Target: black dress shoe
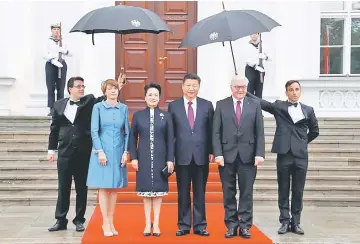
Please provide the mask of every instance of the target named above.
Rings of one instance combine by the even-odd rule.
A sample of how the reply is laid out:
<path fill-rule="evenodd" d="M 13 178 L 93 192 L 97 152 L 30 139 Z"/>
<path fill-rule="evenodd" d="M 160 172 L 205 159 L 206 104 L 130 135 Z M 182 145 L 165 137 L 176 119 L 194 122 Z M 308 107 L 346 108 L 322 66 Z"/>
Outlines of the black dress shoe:
<path fill-rule="evenodd" d="M 205 230 L 198 230 L 194 231 L 194 234 L 204 236 L 208 236 L 211 234 L 208 232 L 204 229 Z"/>
<path fill-rule="evenodd" d="M 303 235 L 304 235 L 304 231 L 302 229 L 299 224 L 292 224 L 291 227 L 291 231 L 296 234 Z"/>
<path fill-rule="evenodd" d="M 241 229 L 240 227 L 240 231 L 239 236 L 240 236 L 244 238 L 251 238 L 251 234 L 249 233 L 247 229 Z"/>
<path fill-rule="evenodd" d="M 282 224 L 278 231 L 278 234 L 286 234 L 284 233 L 290 232 L 290 224 L 288 223 L 282 223 Z"/>
<path fill-rule="evenodd" d="M 57 220 L 57 221 L 52 227 L 48 228 L 48 231 L 52 232 L 55 231 L 66 230 L 67 228 L 68 220 Z"/>
<path fill-rule="evenodd" d="M 160 233 L 154 233 L 151 235 L 158 237 L 160 237 Z"/>
<path fill-rule="evenodd" d="M 83 224 L 84 223 L 77 223 L 75 224 L 76 226 L 76 231 L 78 232 L 82 232 L 86 229 L 85 228 Z"/>
<path fill-rule="evenodd" d="M 183 236 L 189 234 L 190 234 L 190 230 L 179 230 L 176 232 L 176 236 Z"/>
<path fill-rule="evenodd" d="M 225 234 L 225 238 L 231 238 L 235 236 L 237 236 L 237 228 L 230 228 L 232 229 L 228 229 L 228 230 Z"/>

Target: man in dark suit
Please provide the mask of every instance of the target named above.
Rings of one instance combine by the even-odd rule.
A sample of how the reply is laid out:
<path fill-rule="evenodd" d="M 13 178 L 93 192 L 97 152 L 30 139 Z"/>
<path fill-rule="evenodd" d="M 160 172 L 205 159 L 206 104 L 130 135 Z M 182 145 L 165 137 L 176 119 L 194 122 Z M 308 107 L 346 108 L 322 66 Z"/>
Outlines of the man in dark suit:
<path fill-rule="evenodd" d="M 207 224 L 206 220 L 205 201 L 205 192 L 209 169 L 209 164 L 213 159 L 211 140 L 212 123 L 214 110 L 211 102 L 201 98 L 197 97 L 201 81 L 199 76 L 190 72 L 183 79 L 182 87 L 184 96 L 170 103 L 167 110 L 171 113 L 173 119 L 175 138 L 175 159 L 178 195 L 178 229 L 176 236 L 182 236 L 190 233 L 190 229 L 193 224 L 194 235 L 209 236 L 209 232 L 206 231 Z M 191 207 L 190 192 L 191 182 L 193 187 L 193 213 L 191 218 Z M 193 218 L 193 223 L 190 222 Z"/>
<path fill-rule="evenodd" d="M 259 101 L 245 97 L 249 81 L 246 77 L 234 76 L 231 82 L 231 86 L 232 96 L 224 99 L 217 102 L 213 122 L 213 136 L 212 140 L 215 159 L 219 166 L 219 171 L 222 185 L 225 211 L 225 224 L 229 230 L 225 234 L 226 239 L 237 235 L 237 229 L 240 229 L 239 235 L 245 238 L 251 238 L 249 231 L 252 225 L 253 213 L 253 185 L 255 181 L 257 170 L 257 166 L 263 163 L 265 155 L 264 124 Z M 238 184 L 240 191 L 240 196 L 238 208 L 236 198 L 236 176 L 238 176 Z"/>
<path fill-rule="evenodd" d="M 272 152 L 277 154 L 277 169 L 278 191 L 278 204 L 280 212 L 279 220 L 281 224 L 278 234 L 284 234 L 291 230 L 293 232 L 299 234 L 305 234 L 300 225 L 300 219 L 302 208 L 303 195 L 308 165 L 308 144 L 316 138 L 319 134 L 319 129 L 317 120 L 313 108 L 302 103 L 298 103 L 301 95 L 301 87 L 299 82 L 295 80 L 290 80 L 285 84 L 286 94 L 289 100 L 285 101 L 278 100 L 273 103 L 259 99 L 262 109 L 274 115 L 277 124 L 276 129 L 275 136 L 272 147 Z M 289 212 L 290 175 L 292 180 L 291 218 Z M 249 92 L 247 95 L 256 99 L 258 99 Z"/>
<path fill-rule="evenodd" d="M 101 97 L 96 99 L 92 94 L 84 96 L 84 79 L 81 77 L 71 77 L 66 85 L 71 98 L 66 98 L 56 101 L 54 104 L 50 129 L 48 149 L 48 158 L 50 162 L 54 162 L 55 158 L 55 151 L 58 150 L 57 170 L 58 168 L 58 197 L 55 214 L 57 222 L 47 230 L 52 231 L 66 230 L 68 221 L 66 217 L 69 210 L 72 179 L 74 177 L 76 192 L 76 216 L 73 220 L 73 224 L 76 225 L 76 231 L 84 231 L 85 214 L 87 202 L 87 187 L 86 183 L 90 157 L 92 146 L 92 140 L 90 130 L 93 105 L 104 99 Z M 118 80 L 122 88 L 124 77 Z"/>

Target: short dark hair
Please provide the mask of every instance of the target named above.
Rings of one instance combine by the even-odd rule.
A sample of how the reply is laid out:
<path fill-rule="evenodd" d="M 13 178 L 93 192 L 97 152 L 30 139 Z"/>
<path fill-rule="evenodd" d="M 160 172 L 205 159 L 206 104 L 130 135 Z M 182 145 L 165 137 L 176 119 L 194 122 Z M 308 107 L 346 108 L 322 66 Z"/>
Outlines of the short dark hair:
<path fill-rule="evenodd" d="M 200 78 L 197 74 L 193 73 L 188 73 L 184 76 L 183 80 L 183 84 L 187 79 L 190 79 L 197 80 L 200 85 L 201 80 Z"/>
<path fill-rule="evenodd" d="M 293 84 L 294 83 L 295 83 L 299 84 L 300 88 L 301 86 L 298 80 L 290 80 L 288 81 L 287 81 L 285 85 L 285 89 L 287 90 L 287 88 Z"/>
<path fill-rule="evenodd" d="M 72 77 L 68 80 L 67 84 L 67 88 L 69 95 L 70 93 L 69 88 L 73 88 L 74 84 L 74 83 L 76 80 L 80 80 L 80 81 L 84 82 L 84 78 L 83 78 L 79 76 L 74 76 L 76 77 Z"/>
<path fill-rule="evenodd" d="M 147 92 L 150 88 L 154 88 L 158 90 L 159 92 L 159 97 L 161 94 L 161 86 L 159 84 L 155 83 L 150 83 L 146 85 L 145 85 L 144 89 L 145 95 L 146 97 Z"/>

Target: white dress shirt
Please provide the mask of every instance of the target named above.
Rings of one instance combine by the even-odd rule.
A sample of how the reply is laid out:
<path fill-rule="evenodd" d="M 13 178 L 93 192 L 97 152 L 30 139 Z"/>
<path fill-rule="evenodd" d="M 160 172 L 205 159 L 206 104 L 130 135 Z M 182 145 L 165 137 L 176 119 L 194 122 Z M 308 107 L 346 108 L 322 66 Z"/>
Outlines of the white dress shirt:
<path fill-rule="evenodd" d="M 192 104 L 191 106 L 194 112 L 194 122 L 196 118 L 197 103 L 197 99 L 196 97 L 192 100 Z M 189 103 L 188 105 L 189 100 L 184 97 L 183 96 L 184 100 L 184 104 L 187 117 L 188 115 L 188 109 Z"/>
<path fill-rule="evenodd" d="M 301 120 L 302 119 L 306 118 L 305 117 L 302 110 L 301 105 L 299 102 L 297 107 L 293 106 L 289 106 L 288 108 L 288 112 L 292 119 L 294 123 L 295 123 Z"/>
<path fill-rule="evenodd" d="M 58 60 L 59 58 L 59 53 L 62 52 L 62 59 L 66 60 L 66 57 L 71 57 L 72 55 L 69 51 L 67 47 L 67 43 L 62 40 L 62 47 L 59 46 L 59 42 L 54 41 L 53 39 L 49 38 L 46 42 L 46 54 L 43 58 L 48 61 L 54 59 Z"/>
<path fill-rule="evenodd" d="M 248 42 L 244 48 L 242 53 L 245 57 L 246 64 L 252 67 L 259 65 L 259 49 L 249 42 Z M 264 47 L 264 42 L 262 42 L 262 53 L 266 55 L 267 57 L 267 59 L 263 59 L 263 64 L 265 70 L 266 67 L 266 61 L 270 61 L 270 59 L 265 48 Z"/>
<path fill-rule="evenodd" d="M 78 107 L 76 104 L 70 105 L 70 101 L 74 101 L 70 99 L 69 99 L 65 108 L 64 113 L 64 114 L 69 121 L 73 124 L 74 122 Z M 55 154 L 55 151 L 57 150 L 48 150 L 48 154 Z"/>
<path fill-rule="evenodd" d="M 235 113 L 236 115 L 237 102 L 238 100 L 236 98 L 232 97 L 233 101 L 233 104 Z M 241 111 L 241 115 L 243 111 L 243 104 L 244 98 L 243 98 L 238 101 L 241 101 L 240 105 Z"/>

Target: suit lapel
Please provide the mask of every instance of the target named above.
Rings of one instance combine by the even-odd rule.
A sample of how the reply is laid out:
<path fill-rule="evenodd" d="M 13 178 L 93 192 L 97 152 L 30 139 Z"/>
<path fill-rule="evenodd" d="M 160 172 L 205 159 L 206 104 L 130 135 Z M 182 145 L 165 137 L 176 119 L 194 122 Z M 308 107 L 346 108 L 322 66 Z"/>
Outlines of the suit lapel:
<path fill-rule="evenodd" d="M 241 116 L 240 127 L 242 127 L 243 122 L 242 122 L 244 118 L 246 118 L 250 112 L 251 111 L 250 106 L 251 108 L 251 104 L 249 100 L 245 97 L 243 101 L 243 105 L 241 113 Z"/>
<path fill-rule="evenodd" d="M 299 106 L 301 106 L 302 111 L 305 118 L 306 121 L 308 117 L 307 112 L 303 104 L 299 102 Z"/>
<path fill-rule="evenodd" d="M 67 99 L 64 99 L 60 107 L 59 108 L 59 114 L 60 116 L 64 115 L 64 112 L 67 104 L 69 100 L 69 98 L 65 98 Z"/>
<path fill-rule="evenodd" d="M 234 104 L 232 96 L 231 95 L 228 99 L 227 104 L 228 102 L 228 107 L 231 108 L 230 111 L 234 124 L 238 129 L 238 126 L 235 112 L 234 108 Z"/>
<path fill-rule="evenodd" d="M 202 114 L 199 112 L 203 109 L 202 104 L 199 98 L 197 98 L 196 109 L 195 115 L 194 128 L 195 128 L 198 123 L 197 122 L 197 121 L 202 118 L 200 118 L 200 114 Z"/>
<path fill-rule="evenodd" d="M 81 104 L 82 105 L 78 106 L 76 114 L 74 120 L 74 124 L 76 120 L 79 115 L 79 114 L 81 110 L 87 103 L 87 99 L 85 97 L 81 99 L 80 98 Z"/>
<path fill-rule="evenodd" d="M 294 124 L 293 120 L 290 115 L 288 111 L 288 106 L 286 102 L 285 101 L 281 104 L 283 104 L 283 112 L 288 119 L 290 123 Z"/>

